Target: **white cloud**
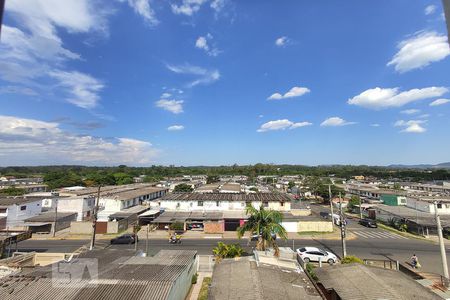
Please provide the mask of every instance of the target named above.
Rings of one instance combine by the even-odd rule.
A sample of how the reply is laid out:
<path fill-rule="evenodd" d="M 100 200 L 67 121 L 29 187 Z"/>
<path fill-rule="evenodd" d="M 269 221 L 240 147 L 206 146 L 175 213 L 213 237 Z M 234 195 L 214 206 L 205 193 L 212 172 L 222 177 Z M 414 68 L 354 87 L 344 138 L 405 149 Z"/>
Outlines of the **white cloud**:
<path fill-rule="evenodd" d="M 150 0 L 128 0 L 128 4 L 132 7 L 137 14 L 141 15 L 148 24 L 153 25 L 157 25 L 159 22 L 156 17 L 154 10 L 151 8 L 150 4 Z"/>
<path fill-rule="evenodd" d="M 182 125 L 174 125 L 170 126 L 166 129 L 169 131 L 177 131 L 184 130 L 184 126 Z"/>
<path fill-rule="evenodd" d="M 67 101 L 77 106 L 82 108 L 91 109 L 96 107 L 100 98 L 98 94 L 105 86 L 98 80 L 87 74 L 82 73 L 75 71 L 70 72 L 58 71 L 52 71 L 48 74 L 52 77 L 58 80 L 61 86 L 67 89 L 67 91 L 71 96 L 67 98 Z"/>
<path fill-rule="evenodd" d="M 287 92 L 283 95 L 279 93 L 275 93 L 271 95 L 268 99 L 269 100 L 278 100 L 295 97 L 299 97 L 310 92 L 310 91 L 308 88 L 304 87 L 293 87 Z"/>
<path fill-rule="evenodd" d="M 209 42 L 207 41 L 212 41 L 213 37 L 212 35 L 208 33 L 206 36 L 201 36 L 196 40 L 195 47 L 203 50 L 210 56 L 217 56 L 219 53 L 220 55 L 220 51 L 217 47 L 209 45 Z"/>
<path fill-rule="evenodd" d="M 410 121 L 399 120 L 393 125 L 397 127 L 402 127 L 405 129 L 401 130 L 401 132 L 412 133 L 422 133 L 426 131 L 426 129 L 424 127 L 420 126 L 428 121 L 424 120 L 408 120 Z"/>
<path fill-rule="evenodd" d="M 408 110 L 403 110 L 399 113 L 410 115 L 419 113 L 421 111 L 418 109 L 406 109 Z"/>
<path fill-rule="evenodd" d="M 369 89 L 352 98 L 347 101 L 348 104 L 355 105 L 376 110 L 394 107 L 399 107 L 412 102 L 435 97 L 439 97 L 448 92 L 448 89 L 444 87 L 431 87 L 419 89 L 413 89 L 399 93 L 399 88 L 378 88 Z"/>
<path fill-rule="evenodd" d="M 374 123 L 369 125 L 372 127 L 380 127 L 380 124 L 376 123 Z"/>
<path fill-rule="evenodd" d="M 196 66 L 187 64 L 183 65 L 167 65 L 167 68 L 171 71 L 175 73 L 180 74 L 192 75 L 198 78 L 188 83 L 188 87 L 193 87 L 200 84 L 208 84 L 212 83 L 216 81 L 220 78 L 220 74 L 218 70 L 210 70 Z"/>
<path fill-rule="evenodd" d="M 270 121 L 263 124 L 261 126 L 257 131 L 258 132 L 274 131 L 278 130 L 293 129 L 312 125 L 312 123 L 308 122 L 297 122 L 297 123 L 290 121 L 287 119 L 282 119 L 280 120 Z"/>
<path fill-rule="evenodd" d="M 173 95 L 170 93 L 166 92 L 162 94 L 161 97 L 162 98 L 169 98 Z"/>
<path fill-rule="evenodd" d="M 188 16 L 192 16 L 194 13 L 198 12 L 203 4 L 207 2 L 207 0 L 182 0 L 180 5 L 175 4 L 171 4 L 171 8 L 173 13 L 179 15 L 179 14 L 183 14 Z"/>
<path fill-rule="evenodd" d="M 150 163 L 157 155 L 159 151 L 152 147 L 151 143 L 139 140 L 127 138 L 108 138 L 108 139 L 86 135 L 76 135 L 62 130 L 57 122 L 51 122 L 0 115 L 0 165 L 23 164 L 52 164 L 56 163 L 69 164 L 105 164 L 109 165 L 126 164 L 140 165 Z"/>
<path fill-rule="evenodd" d="M 320 126 L 325 127 L 329 127 L 344 126 L 349 125 L 356 124 L 356 122 L 349 122 L 339 117 L 332 117 L 328 118 L 321 123 Z"/>
<path fill-rule="evenodd" d="M 176 114 L 182 113 L 183 111 L 183 105 L 184 101 L 182 100 L 175 100 L 161 99 L 156 102 L 156 106 L 163 109 L 173 113 Z"/>
<path fill-rule="evenodd" d="M 435 32 L 420 32 L 411 38 L 400 42 L 397 47 L 399 50 L 387 65 L 389 66 L 394 65 L 396 72 L 403 73 L 414 69 L 426 67 L 433 62 L 439 61 L 450 55 L 450 49 L 447 40 L 447 36 L 439 34 Z"/>
<path fill-rule="evenodd" d="M 428 5 L 425 9 L 424 11 L 425 15 L 429 15 L 433 14 L 436 10 L 436 6 L 434 5 Z"/>
<path fill-rule="evenodd" d="M 450 100 L 448 99 L 440 98 L 442 99 L 440 99 L 435 100 L 428 105 L 432 106 L 437 106 L 445 104 L 450 102 Z"/>
<path fill-rule="evenodd" d="M 32 89 L 26 87 L 18 86 L 3 86 L 5 87 L 0 87 L 0 94 L 20 94 L 28 96 L 37 96 L 38 94 L 37 92 Z"/>
<path fill-rule="evenodd" d="M 217 13 L 219 13 L 226 5 L 226 0 L 213 0 L 210 5 L 211 8 Z"/>
<path fill-rule="evenodd" d="M 279 47 L 281 47 L 285 46 L 289 43 L 289 39 L 285 36 L 284 36 L 277 38 L 275 41 L 275 45 Z"/>

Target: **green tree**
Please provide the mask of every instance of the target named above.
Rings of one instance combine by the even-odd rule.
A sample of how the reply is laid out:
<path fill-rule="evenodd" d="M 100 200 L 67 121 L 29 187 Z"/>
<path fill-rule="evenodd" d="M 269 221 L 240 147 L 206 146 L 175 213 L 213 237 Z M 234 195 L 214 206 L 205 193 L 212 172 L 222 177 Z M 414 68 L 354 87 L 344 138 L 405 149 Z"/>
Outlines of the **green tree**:
<path fill-rule="evenodd" d="M 215 175 L 208 175 L 207 178 L 207 184 L 209 184 L 214 183 L 219 181 L 219 176 Z"/>
<path fill-rule="evenodd" d="M 115 184 L 118 185 L 130 184 L 134 182 L 133 179 L 133 177 L 126 173 L 120 172 L 113 174 L 115 180 Z"/>
<path fill-rule="evenodd" d="M 295 185 L 296 184 L 292 181 L 289 181 L 288 184 L 288 189 L 292 189 Z"/>
<path fill-rule="evenodd" d="M 193 188 L 189 185 L 183 183 L 181 184 L 176 185 L 173 191 L 174 192 L 192 192 L 193 190 Z"/>
<path fill-rule="evenodd" d="M 401 190 L 401 187 L 399 183 L 394 183 L 393 188 L 395 190 Z"/>
<path fill-rule="evenodd" d="M 25 194 L 27 192 L 23 189 L 14 187 L 15 186 L 12 186 L 7 188 L 1 189 L 0 190 L 0 195 L 11 196 L 20 196 Z"/>
<path fill-rule="evenodd" d="M 248 190 L 258 193 L 259 192 L 258 188 L 254 187 L 252 187 Z"/>
<path fill-rule="evenodd" d="M 240 257 L 245 252 L 239 244 L 226 244 L 222 242 L 218 242 L 217 247 L 213 248 L 213 252 L 215 256 L 219 259 Z"/>
<path fill-rule="evenodd" d="M 348 207 L 347 205 L 348 210 L 352 211 L 355 207 L 359 206 L 360 202 L 360 197 L 356 195 L 352 195 L 348 203 Z"/>
<path fill-rule="evenodd" d="M 275 256 L 279 256 L 279 248 L 272 234 L 276 234 L 283 239 L 287 239 L 287 233 L 285 228 L 281 224 L 283 218 L 282 213 L 272 210 L 265 210 L 263 206 L 258 209 L 248 205 L 245 212 L 250 216 L 245 224 L 237 229 L 238 238 L 241 238 L 246 232 L 250 232 L 252 234 L 259 234 L 258 240 L 256 246 L 257 250 L 263 251 L 270 247 L 274 248 Z"/>

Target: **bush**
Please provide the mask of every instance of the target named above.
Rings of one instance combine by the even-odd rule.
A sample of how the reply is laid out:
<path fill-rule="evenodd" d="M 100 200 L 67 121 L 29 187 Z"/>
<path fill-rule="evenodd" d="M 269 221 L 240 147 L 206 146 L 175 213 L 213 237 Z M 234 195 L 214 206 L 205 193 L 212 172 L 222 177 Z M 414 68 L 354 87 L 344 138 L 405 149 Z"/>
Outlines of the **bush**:
<path fill-rule="evenodd" d="M 183 231 L 184 229 L 184 223 L 180 222 L 175 222 L 171 224 L 170 224 L 169 228 L 172 230 L 179 231 Z"/>
<path fill-rule="evenodd" d="M 363 264 L 363 261 L 359 258 L 355 256 L 350 255 L 345 257 L 343 257 L 345 258 L 341 260 L 341 263 L 344 264 L 356 263 Z"/>
<path fill-rule="evenodd" d="M 217 246 L 213 250 L 214 255 L 219 259 L 240 257 L 245 252 L 239 244 L 228 244 L 228 245 L 222 242 L 218 242 Z"/>
<path fill-rule="evenodd" d="M 192 284 L 196 284 L 197 283 L 198 275 L 197 273 L 193 275 L 192 278 L 191 282 Z"/>
<path fill-rule="evenodd" d="M 310 263 L 307 263 L 305 266 L 305 270 L 308 275 L 315 281 L 319 280 L 318 279 L 317 275 L 315 274 L 314 270 L 315 266 Z"/>

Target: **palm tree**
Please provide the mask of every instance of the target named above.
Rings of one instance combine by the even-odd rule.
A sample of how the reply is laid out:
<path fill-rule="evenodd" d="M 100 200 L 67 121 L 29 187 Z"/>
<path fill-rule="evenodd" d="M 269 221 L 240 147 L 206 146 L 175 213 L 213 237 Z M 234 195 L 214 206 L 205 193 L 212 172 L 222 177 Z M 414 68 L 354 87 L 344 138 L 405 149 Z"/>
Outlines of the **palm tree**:
<path fill-rule="evenodd" d="M 281 224 L 283 216 L 280 212 L 272 210 L 265 210 L 262 205 L 259 210 L 250 205 L 246 208 L 246 212 L 249 217 L 246 223 L 237 229 L 238 237 L 241 238 L 246 232 L 250 232 L 250 234 L 259 234 L 256 249 L 262 251 L 266 250 L 268 247 L 272 247 L 275 252 L 275 256 L 279 256 L 279 249 L 275 239 L 272 235 L 276 234 L 283 239 L 287 239 L 287 233 L 285 228 Z"/>

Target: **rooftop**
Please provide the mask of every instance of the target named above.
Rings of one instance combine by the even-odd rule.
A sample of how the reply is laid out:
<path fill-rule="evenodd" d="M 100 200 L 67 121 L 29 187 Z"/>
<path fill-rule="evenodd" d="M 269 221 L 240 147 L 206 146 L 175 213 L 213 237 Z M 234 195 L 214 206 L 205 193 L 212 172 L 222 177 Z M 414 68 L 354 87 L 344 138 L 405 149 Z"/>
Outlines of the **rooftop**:
<path fill-rule="evenodd" d="M 293 200 L 285 194 L 277 193 L 256 193 L 248 194 L 240 193 L 242 194 L 228 193 L 209 193 L 205 194 L 195 193 L 172 193 L 164 196 L 160 200 L 185 201 L 236 201 L 251 202 L 256 201 L 263 202 L 268 201 L 289 202 Z"/>
<path fill-rule="evenodd" d="M 0 198 L 0 207 L 7 207 L 13 205 L 20 205 L 32 202 L 38 202 L 42 201 L 43 197 L 36 197 L 28 198 L 20 196 L 16 196 L 18 197 L 6 197 Z"/>
<path fill-rule="evenodd" d="M 318 282 L 323 285 L 326 289 L 334 289 L 342 300 L 388 299 L 427 299 L 431 300 L 440 298 L 429 290 L 400 272 L 393 270 L 384 269 L 358 264 L 348 264 L 346 265 L 337 265 L 327 268 L 319 268 L 314 271 L 319 278 Z"/>
<path fill-rule="evenodd" d="M 194 261 L 197 251 L 183 250 L 162 250 L 153 257 L 133 257 L 133 251 L 108 249 L 88 252 L 79 257 L 98 259 L 98 280 L 84 280 L 79 286 L 59 287 L 52 284 L 52 266 L 38 267 L 33 271 L 7 277 L 0 280 L 0 299 L 34 299 L 45 300 L 64 299 L 68 300 L 81 299 L 167 299 L 175 281 Z"/>
<path fill-rule="evenodd" d="M 55 212 L 53 211 L 48 211 L 27 219 L 25 219 L 25 222 L 54 222 L 55 218 Z M 57 215 L 57 220 L 61 220 L 66 218 L 77 214 L 76 212 L 58 212 Z"/>

